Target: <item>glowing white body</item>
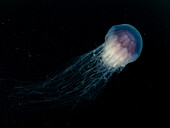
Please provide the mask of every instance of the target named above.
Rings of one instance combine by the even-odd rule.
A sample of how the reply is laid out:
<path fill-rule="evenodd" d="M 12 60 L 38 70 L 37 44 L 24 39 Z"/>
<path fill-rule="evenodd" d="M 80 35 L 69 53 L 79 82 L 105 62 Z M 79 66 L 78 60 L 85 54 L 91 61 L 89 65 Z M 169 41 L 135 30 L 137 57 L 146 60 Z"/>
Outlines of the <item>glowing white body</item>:
<path fill-rule="evenodd" d="M 106 41 L 105 44 L 105 48 L 104 46 L 102 57 L 106 65 L 116 68 L 121 66 L 124 67 L 129 61 L 131 57 L 131 56 L 130 52 L 129 54 L 127 48 L 123 47 L 125 48 L 122 47 L 120 43 L 117 43 L 117 37 L 115 36 L 109 36 Z"/>

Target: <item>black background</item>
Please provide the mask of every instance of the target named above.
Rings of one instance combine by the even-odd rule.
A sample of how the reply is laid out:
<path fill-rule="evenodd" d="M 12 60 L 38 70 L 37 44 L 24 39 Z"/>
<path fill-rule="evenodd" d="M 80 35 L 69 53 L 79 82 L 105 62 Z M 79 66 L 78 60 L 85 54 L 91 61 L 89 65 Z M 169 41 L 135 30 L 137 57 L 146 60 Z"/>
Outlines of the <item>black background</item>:
<path fill-rule="evenodd" d="M 104 0 L 85 0 L 81 1 L 63 0 L 0 0 L 0 78 L 11 78 L 23 81 L 42 81 L 46 79 L 49 74 L 53 74 L 57 68 L 63 62 L 72 58 L 83 54 L 95 48 L 104 42 L 104 37 L 111 26 L 121 24 L 130 24 L 136 27 L 143 37 L 143 50 L 141 55 L 137 61 L 126 66 L 122 72 L 116 78 L 112 77 L 106 85 L 106 87 L 102 94 L 86 109 L 73 114 L 71 119 L 65 119 L 57 112 L 48 110 L 44 112 L 31 113 L 27 115 L 25 120 L 17 121 L 14 119 L 7 124 L 2 123 L 2 127 L 28 127 L 32 126 L 43 127 L 64 127 L 101 126 L 112 127 L 116 125 L 126 125 L 128 123 L 133 124 L 137 121 L 141 121 L 135 126 L 139 126 L 143 123 L 160 120 L 167 115 L 167 108 L 168 100 L 167 95 L 168 79 L 169 75 L 167 74 L 169 63 L 168 61 L 170 56 L 169 51 L 169 26 L 170 20 L 169 16 L 170 12 L 170 2 L 167 0 L 160 1 L 150 0 Z"/>

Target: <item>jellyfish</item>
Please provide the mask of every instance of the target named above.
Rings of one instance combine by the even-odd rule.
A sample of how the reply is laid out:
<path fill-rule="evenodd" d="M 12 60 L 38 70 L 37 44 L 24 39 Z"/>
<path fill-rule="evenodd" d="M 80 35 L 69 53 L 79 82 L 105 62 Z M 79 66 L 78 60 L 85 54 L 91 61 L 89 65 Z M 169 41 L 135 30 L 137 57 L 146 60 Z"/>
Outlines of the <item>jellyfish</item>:
<path fill-rule="evenodd" d="M 28 83 L 17 82 L 21 86 L 16 86 L 13 90 L 8 97 L 8 103 L 12 103 L 8 107 L 19 109 L 24 107 L 24 110 L 30 109 L 55 108 L 59 108 L 65 106 L 71 106 L 72 109 L 76 106 L 82 105 L 85 103 L 93 101 L 100 93 L 105 87 L 106 83 L 113 74 L 121 72 L 126 65 L 133 62 L 138 59 L 141 53 L 143 44 L 141 35 L 136 28 L 131 25 L 127 24 L 119 24 L 121 25 L 116 25 L 110 28 L 108 32 L 105 37 L 105 42 L 99 46 L 95 49 L 78 57 L 73 63 L 68 66 L 62 71 L 50 78 L 42 82 Z M 3 101 L 7 103 L 7 100 Z"/>

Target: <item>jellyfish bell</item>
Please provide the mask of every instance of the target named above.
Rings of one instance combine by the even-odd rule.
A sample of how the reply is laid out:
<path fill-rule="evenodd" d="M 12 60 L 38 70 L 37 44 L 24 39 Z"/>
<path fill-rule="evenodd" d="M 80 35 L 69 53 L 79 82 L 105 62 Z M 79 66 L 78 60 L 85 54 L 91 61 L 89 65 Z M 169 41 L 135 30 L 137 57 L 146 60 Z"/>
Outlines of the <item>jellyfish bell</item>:
<path fill-rule="evenodd" d="M 104 61 L 107 66 L 116 68 L 120 67 L 124 67 L 129 63 L 134 62 L 140 56 L 142 49 L 142 38 L 140 34 L 136 28 L 130 25 L 126 24 L 122 24 L 120 25 L 116 25 L 110 28 L 108 32 L 105 37 L 105 45 L 102 57 Z"/>

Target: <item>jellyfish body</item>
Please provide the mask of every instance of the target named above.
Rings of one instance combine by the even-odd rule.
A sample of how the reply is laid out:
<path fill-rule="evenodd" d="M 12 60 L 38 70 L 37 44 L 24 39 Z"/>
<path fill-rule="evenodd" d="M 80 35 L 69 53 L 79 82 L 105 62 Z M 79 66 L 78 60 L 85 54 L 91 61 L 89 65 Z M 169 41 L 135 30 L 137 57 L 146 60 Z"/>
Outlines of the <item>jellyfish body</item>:
<path fill-rule="evenodd" d="M 116 25 L 110 28 L 110 29 L 105 37 L 105 42 L 106 46 L 104 49 L 103 58 L 107 65 L 108 64 L 109 66 L 118 67 L 123 66 L 123 67 L 129 63 L 133 62 L 134 61 L 140 56 L 142 49 L 143 41 L 142 43 L 142 38 L 140 34 L 137 29 L 130 25 L 126 24 L 121 24 L 123 25 Z"/>
<path fill-rule="evenodd" d="M 124 68 L 127 64 L 132 62 L 136 60 L 140 56 L 142 49 L 142 38 L 140 34 L 133 26 L 127 24 L 117 25 L 112 27 L 108 32 L 105 37 L 105 42 L 101 45 L 95 49 L 91 51 L 80 56 L 74 63 L 67 67 L 61 72 L 43 82 L 31 84 L 21 85 L 23 86 L 16 87 L 14 93 L 10 94 L 10 98 L 7 102 L 12 104 L 6 106 L 12 106 L 12 108 L 19 108 L 33 105 L 32 109 L 39 109 L 47 106 L 40 105 L 36 106 L 36 104 L 48 103 L 48 108 L 58 108 L 59 106 L 63 106 L 67 105 L 74 106 L 84 103 L 84 101 L 90 101 L 94 100 L 99 93 L 105 86 L 105 84 L 108 80 L 114 73 L 118 72 Z M 29 109 L 28 108 L 23 110 Z"/>

